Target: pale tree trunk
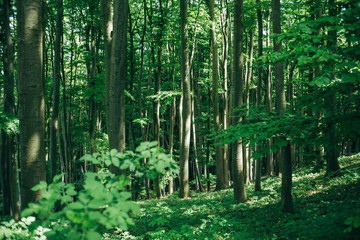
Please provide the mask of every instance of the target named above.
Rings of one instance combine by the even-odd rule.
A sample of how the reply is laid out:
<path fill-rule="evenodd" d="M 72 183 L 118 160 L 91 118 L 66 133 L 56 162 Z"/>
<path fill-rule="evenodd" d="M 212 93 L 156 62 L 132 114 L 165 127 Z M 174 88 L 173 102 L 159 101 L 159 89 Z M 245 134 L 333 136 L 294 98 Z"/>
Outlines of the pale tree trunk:
<path fill-rule="evenodd" d="M 61 58 L 61 43 L 63 32 L 63 25 L 62 21 L 63 15 L 63 0 L 58 0 L 57 3 L 56 31 L 55 35 L 56 35 L 55 39 L 54 50 L 55 54 L 54 63 L 54 78 L 53 95 L 52 110 L 50 130 L 50 145 L 49 150 L 50 150 L 49 154 L 50 170 L 50 179 L 52 179 L 57 173 L 57 139 L 56 135 L 59 134 L 58 123 L 59 125 L 59 110 L 60 92 L 60 88 L 61 72 L 60 68 Z"/>
<path fill-rule="evenodd" d="M 112 14 L 112 1 L 110 0 L 101 0 L 101 11 L 102 29 L 104 41 L 105 57 L 105 102 L 106 120 L 107 126 L 109 122 L 108 116 L 109 112 L 109 84 L 111 73 L 111 56 L 112 50 L 111 52 L 112 40 L 111 33 L 113 29 Z M 106 127 L 109 129 L 109 126 Z"/>
<path fill-rule="evenodd" d="M 243 92 L 244 88 L 243 79 L 243 25 L 243 1 L 239 0 L 234 2 L 234 74 L 233 101 L 233 105 L 232 107 L 234 110 L 238 108 L 243 105 Z M 243 143 L 241 138 L 234 143 L 233 148 L 234 153 L 233 156 L 233 162 L 232 167 L 233 171 L 234 191 L 234 199 L 236 203 L 246 202 L 247 200 L 244 183 L 244 174 L 243 151 Z M 233 119 L 233 125 L 241 124 L 241 118 L 237 117 Z"/>
<path fill-rule="evenodd" d="M 325 147 L 326 155 L 326 165 L 327 163 L 326 171 L 328 174 L 332 172 L 336 171 L 340 168 L 338 160 L 339 153 L 337 148 L 336 133 L 336 123 L 332 122 L 329 122 L 329 130 L 327 134 L 328 140 L 328 146 Z M 336 41 L 337 36 L 336 23 L 335 23 L 330 26 L 328 33 L 328 37 L 327 46 L 332 52 L 336 51 Z M 331 114 L 335 114 L 336 100 L 336 94 L 330 94 L 327 100 L 327 107 L 326 111 Z M 337 0 L 329 0 L 329 17 L 335 17 L 337 12 L 335 2 Z M 328 66 L 330 73 L 330 78 L 333 82 L 335 79 L 335 61 L 329 61 L 329 66 Z"/>
<path fill-rule="evenodd" d="M 271 112 L 273 110 L 272 91 L 273 93 L 272 82 L 272 76 L 271 65 L 269 65 L 267 69 L 267 76 L 265 76 L 266 85 L 265 83 L 266 89 L 265 95 L 266 105 L 267 111 Z M 273 139 L 268 139 L 266 144 L 269 149 L 269 152 L 266 157 L 267 164 L 266 165 L 266 174 L 269 176 L 273 176 L 275 173 L 274 159 L 274 155 L 271 149 L 272 143 L 273 143 Z M 267 26 L 267 30 L 266 47 L 270 49 L 270 9 L 268 12 Z"/>
<path fill-rule="evenodd" d="M 180 152 L 180 183 L 179 198 L 186 198 L 190 197 L 189 180 L 189 158 L 190 142 L 191 120 L 191 106 L 189 66 L 188 34 L 187 17 L 187 0 L 180 0 L 180 6 L 181 28 L 181 77 L 183 85 L 183 109 L 181 113 L 182 115 L 183 125 L 182 142 Z"/>
<path fill-rule="evenodd" d="M 260 0 L 256 0 L 257 5 L 257 11 L 258 33 L 258 58 L 262 57 L 263 51 L 263 28 L 262 15 L 262 11 L 260 7 Z M 262 102 L 262 83 L 263 69 L 260 67 L 257 72 L 258 73 L 258 77 L 256 93 L 256 106 L 260 106 Z M 255 162 L 255 191 L 261 191 L 261 166 L 262 160 L 261 158 L 257 158 Z M 256 144 L 256 150 L 259 151 L 260 149 L 260 143 Z"/>
<path fill-rule="evenodd" d="M 292 197 L 291 190 L 292 192 L 292 171 L 291 154 L 290 143 L 287 143 L 287 145 L 281 148 L 279 152 L 279 156 L 282 167 L 282 174 L 281 197 L 281 205 L 282 211 L 287 212 L 294 212 Z M 282 62 L 276 62 L 275 67 L 276 103 L 277 113 L 281 116 L 286 109 L 286 102 L 284 84 L 284 71 Z M 280 7 L 280 0 L 272 0 L 272 6 L 273 34 L 281 34 Z M 277 41 L 275 37 L 273 41 L 274 47 L 274 52 L 281 52 L 282 45 L 281 41 Z M 287 141 L 286 137 L 282 137 L 282 141 Z"/>
<path fill-rule="evenodd" d="M 125 91 L 127 72 L 127 27 L 126 29 L 128 18 L 128 0 L 123 0 L 121 1 L 114 1 L 114 26 L 112 44 L 111 76 L 110 76 L 108 101 L 109 107 L 109 129 L 108 129 L 110 149 L 116 149 L 122 153 L 125 149 Z"/>
<path fill-rule="evenodd" d="M 252 68 L 253 62 L 254 38 L 254 34 L 252 30 L 250 30 L 249 33 L 250 37 L 249 38 L 248 44 L 249 56 L 249 61 L 250 62 L 246 63 L 247 69 L 245 76 L 245 86 L 244 101 L 246 105 L 247 111 L 247 115 L 249 114 L 250 96 L 250 85 L 252 77 L 253 72 Z M 250 147 L 250 143 L 248 143 L 244 146 L 243 153 L 244 151 L 245 179 L 245 183 L 248 184 L 252 179 L 252 164 L 250 158 L 250 153 L 251 149 Z"/>
<path fill-rule="evenodd" d="M 218 92 L 219 72 L 219 62 L 217 41 L 216 34 L 216 26 L 214 10 L 214 0 L 209 0 L 208 2 L 210 19 L 211 21 L 211 33 L 212 55 L 212 95 L 213 111 L 214 131 L 217 132 L 220 130 L 220 125 L 219 102 Z M 219 190 L 224 189 L 226 186 L 224 176 L 224 158 L 222 148 L 219 144 L 218 146 L 219 140 L 215 140 L 215 149 L 216 171 L 216 189 Z"/>
<path fill-rule="evenodd" d="M 18 194 L 17 173 L 16 144 L 16 136 L 12 134 L 8 135 L 3 130 L 1 134 L 2 138 L 1 161 L 2 187 L 3 203 L 3 215 L 11 214 L 15 221 L 19 221 L 20 217 L 19 200 Z M 4 29 L 3 46 L 3 66 L 5 82 L 4 87 L 4 113 L 15 114 L 14 78 L 14 58 L 13 43 L 11 34 L 10 19 L 10 11 L 11 7 L 10 0 L 4 0 L 3 29 Z"/>
<path fill-rule="evenodd" d="M 29 203 L 41 200 L 41 191 L 33 191 L 30 189 L 41 181 L 46 181 L 46 169 L 44 140 L 45 124 L 44 107 L 45 109 L 44 94 L 43 63 L 43 25 L 42 12 L 43 2 L 39 0 L 38 1 L 28 0 L 19 0 L 17 3 L 17 12 L 18 55 L 18 95 L 19 105 L 21 160 L 21 208 L 25 209 Z"/>
<path fill-rule="evenodd" d="M 226 2 L 226 10 L 225 17 L 220 19 L 223 19 L 222 29 L 223 45 L 223 62 L 222 60 L 223 66 L 222 65 L 223 73 L 224 83 L 223 106 L 223 115 L 224 113 L 223 122 L 223 130 L 227 129 L 229 125 L 229 91 L 228 87 L 229 83 L 228 72 L 228 65 L 229 43 L 229 26 L 231 19 L 231 14 L 229 9 L 228 2 Z M 229 159 L 230 155 L 229 148 L 229 144 L 224 144 L 223 155 L 224 181 L 225 187 L 228 187 L 230 183 Z"/>

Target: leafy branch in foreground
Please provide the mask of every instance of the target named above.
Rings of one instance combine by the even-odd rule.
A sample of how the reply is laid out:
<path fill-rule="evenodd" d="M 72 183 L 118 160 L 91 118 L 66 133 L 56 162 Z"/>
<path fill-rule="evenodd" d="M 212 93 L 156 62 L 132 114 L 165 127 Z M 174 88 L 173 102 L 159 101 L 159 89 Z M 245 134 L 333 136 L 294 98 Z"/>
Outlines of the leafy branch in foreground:
<path fill-rule="evenodd" d="M 164 153 L 162 149 L 158 147 L 156 142 L 142 142 L 135 152 L 129 151 L 122 153 L 112 150 L 109 153 L 86 155 L 80 159 L 84 161 L 86 160 L 101 167 L 99 172 L 86 172 L 83 184 L 78 191 L 73 183 L 67 184 L 61 181 L 63 174 L 55 176 L 52 183 L 48 185 L 46 182 L 41 182 L 31 190 L 37 191 L 40 190 L 43 198 L 37 203 L 31 203 L 28 208 L 22 212 L 23 219 L 15 229 L 10 222 L 3 222 L 0 229 L 4 232 L 0 239 L 4 238 L 9 239 L 32 239 L 42 235 L 46 236 L 49 239 L 87 239 L 92 240 L 101 239 L 104 231 L 118 228 L 124 230 L 128 229 L 129 226 L 134 224 L 130 214 L 139 214 L 139 208 L 136 203 L 129 200 L 131 193 L 127 191 L 130 182 L 130 178 L 123 175 L 116 176 L 107 169 L 111 164 L 132 174 L 137 177 L 147 176 L 152 179 L 164 175 L 164 170 L 170 168 L 177 174 L 178 168 L 174 160 L 168 155 Z M 145 158 L 148 159 L 147 164 L 143 167 L 142 162 Z"/>

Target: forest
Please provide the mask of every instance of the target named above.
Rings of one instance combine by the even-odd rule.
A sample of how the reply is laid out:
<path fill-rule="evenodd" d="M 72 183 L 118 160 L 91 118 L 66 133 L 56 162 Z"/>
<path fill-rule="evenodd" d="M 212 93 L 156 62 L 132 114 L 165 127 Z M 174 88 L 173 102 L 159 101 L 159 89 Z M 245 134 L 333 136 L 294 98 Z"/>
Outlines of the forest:
<path fill-rule="evenodd" d="M 360 239 L 360 2 L 355 0 L 152 0 L 0 0 L 0 112 L 1 146 L 0 239 L 293 239 Z"/>

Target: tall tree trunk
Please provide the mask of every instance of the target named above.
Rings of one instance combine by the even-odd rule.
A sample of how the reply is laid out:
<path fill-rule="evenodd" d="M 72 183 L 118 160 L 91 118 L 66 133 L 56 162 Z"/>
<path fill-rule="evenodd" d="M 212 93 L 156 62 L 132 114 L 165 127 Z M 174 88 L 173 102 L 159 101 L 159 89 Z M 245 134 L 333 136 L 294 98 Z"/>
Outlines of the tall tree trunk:
<path fill-rule="evenodd" d="M 249 57 L 249 61 L 250 62 L 246 63 L 247 69 L 245 76 L 245 84 L 244 101 L 246 105 L 247 111 L 246 115 L 250 114 L 249 113 L 250 101 L 250 85 L 252 77 L 253 72 L 252 68 L 253 62 L 254 38 L 254 34 L 252 30 L 250 28 L 249 32 L 249 36 L 250 35 L 248 43 Z M 248 184 L 252 179 L 252 163 L 250 157 L 250 153 L 251 149 L 250 147 L 250 143 L 248 143 L 244 145 L 243 153 L 244 151 L 244 160 L 245 172 L 244 170 L 245 178 L 245 183 Z"/>
<path fill-rule="evenodd" d="M 330 173 L 336 171 L 340 168 L 338 160 L 339 153 L 337 148 L 336 133 L 336 122 L 329 122 L 329 130 L 327 134 L 328 140 L 328 144 L 325 149 L 326 153 L 326 162 L 327 166 L 326 169 L 327 173 Z M 336 41 L 337 35 L 336 24 L 335 22 L 329 26 L 327 46 L 331 51 L 336 52 Z M 327 112 L 335 116 L 336 98 L 336 94 L 330 94 L 327 100 Z M 336 17 L 337 12 L 336 7 L 336 0 L 329 0 L 329 17 Z M 335 81 L 335 61 L 329 61 L 330 80 Z"/>
<path fill-rule="evenodd" d="M 267 74 L 265 78 L 266 83 L 265 84 L 266 88 L 265 99 L 267 111 L 271 112 L 273 109 L 273 103 L 272 96 L 273 88 L 271 64 L 267 68 Z M 273 176 L 275 173 L 274 159 L 274 155 L 271 149 L 271 147 L 273 143 L 273 139 L 269 139 L 266 144 L 268 149 L 270 149 L 269 152 L 266 157 L 266 163 L 267 161 L 266 168 L 266 174 L 269 176 Z M 266 47 L 270 49 L 270 18 L 271 14 L 270 13 L 270 8 L 268 11 L 267 27 L 266 25 L 267 30 Z"/>
<path fill-rule="evenodd" d="M 179 198 L 185 198 L 190 197 L 189 180 L 189 158 L 190 142 L 191 120 L 191 107 L 190 84 L 189 60 L 188 39 L 187 12 L 187 0 L 180 0 L 180 6 L 181 28 L 181 77 L 183 85 L 183 109 L 181 113 L 182 115 L 183 125 L 182 142 L 180 152 L 180 183 Z"/>
<path fill-rule="evenodd" d="M 128 18 L 128 0 L 123 0 L 121 1 L 114 1 L 114 26 L 112 44 L 112 56 L 111 75 L 109 85 L 109 127 L 108 131 L 109 135 L 109 143 L 111 149 L 116 149 L 122 153 L 125 149 L 125 91 L 127 72 L 127 27 L 126 29 Z"/>
<path fill-rule="evenodd" d="M 291 190 L 292 192 L 292 172 L 291 153 L 290 142 L 286 146 L 281 148 L 279 154 L 280 161 L 282 165 L 282 176 L 281 199 L 281 203 L 282 211 L 287 212 L 294 212 L 292 197 Z M 284 84 L 284 68 L 282 62 L 276 62 L 275 67 L 276 103 L 277 113 L 281 116 L 286 109 L 286 102 Z M 273 30 L 273 34 L 281 34 L 280 4 L 280 0 L 272 0 L 272 8 Z M 273 42 L 274 48 L 274 52 L 281 52 L 282 42 L 274 38 Z M 281 137 L 283 141 L 287 141 L 285 137 Z"/>
<path fill-rule="evenodd" d="M 243 92 L 244 88 L 243 79 L 243 25 L 243 1 L 239 0 L 234 2 L 234 74 L 233 103 L 233 109 L 235 110 L 243 105 Z M 238 139 L 235 143 L 233 147 L 234 154 L 233 155 L 233 162 L 232 167 L 233 171 L 234 191 L 234 199 L 236 203 L 244 202 L 247 200 L 244 183 L 244 174 L 243 151 L 243 144 L 242 139 Z M 233 119 L 233 125 L 241 124 L 241 118 L 237 117 Z"/>
<path fill-rule="evenodd" d="M 13 134 L 8 134 L 3 131 L 1 133 L 2 138 L 1 161 L 3 208 L 3 215 L 7 215 L 11 213 L 12 216 L 17 222 L 20 218 L 20 214 L 18 193 L 17 174 L 16 144 L 16 136 Z M 13 43 L 11 34 L 10 19 L 10 13 L 11 5 L 10 0 L 4 0 L 3 29 L 4 29 L 3 46 L 3 67 L 5 80 L 4 89 L 4 113 L 15 114 L 14 78 L 14 58 Z"/>
<path fill-rule="evenodd" d="M 111 51 L 112 44 L 112 40 L 111 33 L 113 29 L 112 14 L 112 1 L 110 0 L 101 0 L 101 9 L 102 29 L 104 41 L 105 57 L 105 102 L 106 120 L 107 126 L 109 123 L 108 115 L 109 113 L 109 85 L 111 73 L 111 59 L 112 49 Z M 109 126 L 106 127 L 109 129 Z"/>
<path fill-rule="evenodd" d="M 258 58 L 262 57 L 263 51 L 263 26 L 262 13 L 260 4 L 261 4 L 260 0 L 256 0 L 257 7 L 257 11 L 258 33 Z M 261 166 L 262 160 L 261 158 L 257 158 L 255 164 L 255 191 L 261 191 Z M 262 104 L 262 76 L 263 70 L 260 66 L 260 68 L 258 68 L 258 77 L 256 93 L 256 105 L 259 106 Z M 256 150 L 259 151 L 260 149 L 260 145 L 258 142 L 256 145 Z"/>
<path fill-rule="evenodd" d="M 63 0 L 58 0 L 57 3 L 56 31 L 56 37 L 54 47 L 55 56 L 54 63 L 54 76 L 53 97 L 52 110 L 50 130 L 50 148 L 49 146 L 50 151 L 49 155 L 50 169 L 50 180 L 57 174 L 57 139 L 56 134 L 58 134 L 59 114 L 60 89 L 61 69 L 60 70 L 61 57 L 61 41 L 63 33 L 63 25 L 62 21 L 63 15 Z"/>
<path fill-rule="evenodd" d="M 225 17 L 222 29 L 223 43 L 223 62 L 222 60 L 223 66 L 224 89 L 223 100 L 223 115 L 224 113 L 223 122 L 223 126 L 224 130 L 228 128 L 229 124 L 229 113 L 228 115 L 229 109 L 229 92 L 228 87 L 229 83 L 228 72 L 228 65 L 229 43 L 229 26 L 231 19 L 231 14 L 229 9 L 228 2 L 226 2 L 226 10 Z M 225 143 L 223 151 L 223 155 L 224 181 L 225 187 L 228 187 L 230 183 L 229 159 L 230 156 L 229 151 L 229 145 Z"/>
<path fill-rule="evenodd" d="M 220 125 L 219 102 L 218 92 L 219 72 L 219 62 L 217 41 L 216 34 L 216 26 L 214 10 L 214 0 L 208 0 L 209 9 L 209 13 L 211 22 L 211 33 L 212 55 L 212 95 L 213 111 L 214 131 L 217 132 L 220 130 Z M 216 171 L 216 189 L 218 190 L 225 189 L 226 185 L 224 177 L 224 158 L 222 148 L 222 146 L 218 144 L 220 140 L 215 140 L 215 149 Z"/>
<path fill-rule="evenodd" d="M 39 201 L 41 197 L 41 191 L 33 191 L 30 189 L 41 181 L 46 181 L 46 169 L 44 140 L 45 124 L 44 107 L 45 109 L 44 94 L 43 63 L 43 22 L 42 13 L 43 1 L 39 0 L 18 0 L 17 5 L 18 15 L 17 13 L 18 27 L 17 31 L 18 37 L 18 95 L 19 105 L 21 160 L 21 208 L 25 209 L 29 203 Z"/>

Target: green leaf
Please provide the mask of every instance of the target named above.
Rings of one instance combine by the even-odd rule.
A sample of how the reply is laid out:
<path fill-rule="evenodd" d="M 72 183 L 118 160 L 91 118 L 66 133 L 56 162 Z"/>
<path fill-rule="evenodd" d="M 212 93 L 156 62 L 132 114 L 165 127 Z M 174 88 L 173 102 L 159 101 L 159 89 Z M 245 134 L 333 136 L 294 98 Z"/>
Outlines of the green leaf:
<path fill-rule="evenodd" d="M 117 167 L 121 166 L 120 165 L 120 162 L 118 158 L 113 156 L 112 159 L 112 164 L 116 166 Z"/>
<path fill-rule="evenodd" d="M 84 205 L 80 202 L 74 202 L 69 204 L 66 206 L 70 209 L 75 210 L 80 210 L 84 208 Z"/>
<path fill-rule="evenodd" d="M 40 182 L 40 183 L 36 185 L 32 188 L 31 189 L 32 191 L 36 191 L 46 189 L 47 187 L 47 183 L 43 181 Z"/>
<path fill-rule="evenodd" d="M 57 175 L 53 177 L 53 182 L 58 182 L 64 175 L 64 173 Z"/>
<path fill-rule="evenodd" d="M 89 230 L 91 231 L 87 232 L 86 237 L 86 239 L 91 240 L 95 240 L 102 239 L 101 233 L 100 235 L 98 232 L 97 232 L 93 230 Z"/>
<path fill-rule="evenodd" d="M 111 149 L 110 154 L 112 157 L 116 155 L 118 151 L 115 149 Z"/>

